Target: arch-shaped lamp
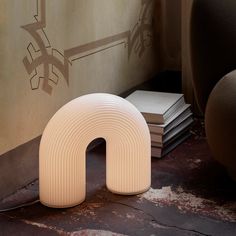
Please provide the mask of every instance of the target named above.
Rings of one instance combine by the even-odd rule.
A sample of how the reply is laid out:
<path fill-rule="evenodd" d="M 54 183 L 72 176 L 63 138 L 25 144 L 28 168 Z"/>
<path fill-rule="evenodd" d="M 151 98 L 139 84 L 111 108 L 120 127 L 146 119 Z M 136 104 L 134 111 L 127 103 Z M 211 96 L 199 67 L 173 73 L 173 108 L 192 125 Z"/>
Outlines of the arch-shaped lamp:
<path fill-rule="evenodd" d="M 130 103 L 124 99 L 114 95 L 102 93 L 95 93 L 82 96 L 73 100 L 62 107 L 50 120 L 43 133 L 40 145 L 39 158 L 39 169 L 40 199 L 41 203 L 50 207 L 62 208 L 74 206 L 84 201 L 86 192 L 86 148 L 91 141 L 102 136 L 106 141 L 106 184 L 108 189 L 112 192 L 125 195 L 137 194 L 145 191 L 149 189 L 151 182 L 151 152 L 150 135 L 147 124 L 139 111 Z"/>

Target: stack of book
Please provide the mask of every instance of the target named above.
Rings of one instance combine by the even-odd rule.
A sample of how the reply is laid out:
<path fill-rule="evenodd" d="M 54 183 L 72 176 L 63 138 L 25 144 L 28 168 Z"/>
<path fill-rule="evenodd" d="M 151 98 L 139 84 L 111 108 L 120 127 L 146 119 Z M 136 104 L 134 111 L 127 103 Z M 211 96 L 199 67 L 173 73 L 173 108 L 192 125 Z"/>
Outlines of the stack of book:
<path fill-rule="evenodd" d="M 190 136 L 190 128 L 193 121 L 193 117 L 192 113 L 190 109 L 190 104 L 186 104 L 184 98 L 183 94 L 170 93 L 156 92 L 140 90 L 136 90 L 136 91 L 129 95 L 126 99 L 134 105 L 141 112 L 145 119 L 148 125 L 150 131 L 151 139 L 151 148 L 152 156 L 160 158 L 175 148 L 179 144 Z"/>

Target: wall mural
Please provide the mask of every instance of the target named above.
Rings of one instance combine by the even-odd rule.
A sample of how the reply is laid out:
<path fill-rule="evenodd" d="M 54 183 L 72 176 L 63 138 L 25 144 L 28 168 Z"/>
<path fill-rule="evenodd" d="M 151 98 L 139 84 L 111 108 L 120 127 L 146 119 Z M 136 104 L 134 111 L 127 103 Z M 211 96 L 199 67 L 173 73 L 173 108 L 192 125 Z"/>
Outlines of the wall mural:
<path fill-rule="evenodd" d="M 67 49 L 62 52 L 52 46 L 45 30 L 47 26 L 46 15 L 46 0 L 37 0 L 37 8 L 34 22 L 21 27 L 29 33 L 35 41 L 29 43 L 27 47 L 28 55 L 23 58 L 23 63 L 27 72 L 30 77 L 30 84 L 32 91 L 40 88 L 45 92 L 50 95 L 52 94 L 53 86 L 57 85 L 61 76 L 65 81 L 69 87 L 69 67 L 73 65 L 74 62 L 80 60 L 80 59 L 123 44 L 125 48 L 127 48 L 128 53 L 127 54 L 129 59 L 133 52 L 141 58 L 146 48 L 150 47 L 152 43 L 152 10 L 153 0 L 141 0 L 141 8 L 138 20 L 133 29 L 107 37 L 88 43 Z M 43 69 L 39 71 L 39 66 L 42 66 Z"/>

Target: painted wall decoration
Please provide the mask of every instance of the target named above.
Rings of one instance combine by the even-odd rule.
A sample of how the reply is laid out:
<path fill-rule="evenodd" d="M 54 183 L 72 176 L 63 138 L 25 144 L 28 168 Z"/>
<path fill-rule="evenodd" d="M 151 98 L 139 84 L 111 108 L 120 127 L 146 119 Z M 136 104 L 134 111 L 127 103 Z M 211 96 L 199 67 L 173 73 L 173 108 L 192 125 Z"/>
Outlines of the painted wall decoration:
<path fill-rule="evenodd" d="M 1 111 L 0 122 L 0 156 L 5 153 L 40 136 L 49 120 L 58 109 L 71 100 L 85 94 L 102 92 L 106 93 L 119 94 L 149 79 L 156 71 L 158 65 L 153 48 L 153 15 L 155 0 L 40 0 L 0 0 L 0 107 Z"/>
<path fill-rule="evenodd" d="M 38 177 L 38 148 L 40 137 L 46 125 L 57 110 L 73 99 L 89 93 L 104 93 L 119 94 L 139 84 L 144 82 L 156 73 L 159 66 L 159 61 L 154 49 L 155 41 L 153 37 L 153 12 L 157 1 L 153 0 L 26 0 L 22 1 L 16 0 L 0 0 L 0 7 L 0 145 L 0 183 L 3 187 L 0 191 L 0 198 L 10 194 Z"/>
<path fill-rule="evenodd" d="M 141 7 L 138 21 L 137 22 L 132 29 L 103 38 L 95 41 L 89 42 L 85 44 L 62 50 L 53 47 L 47 34 L 46 0 L 37 0 L 37 7 L 34 22 L 21 26 L 26 31 L 30 34 L 33 40 L 27 46 L 28 55 L 23 58 L 23 63 L 27 72 L 30 77 L 30 86 L 32 90 L 41 88 L 44 92 L 51 95 L 54 86 L 58 84 L 59 78 L 63 78 L 68 86 L 70 82 L 70 67 L 77 61 L 81 59 L 122 44 L 127 50 L 127 55 L 129 59 L 133 52 L 139 56 L 137 57 L 142 57 L 145 49 L 151 46 L 153 37 L 152 32 L 153 6 L 154 0 L 141 0 Z M 37 68 L 42 65 L 43 69 L 40 74 Z"/>

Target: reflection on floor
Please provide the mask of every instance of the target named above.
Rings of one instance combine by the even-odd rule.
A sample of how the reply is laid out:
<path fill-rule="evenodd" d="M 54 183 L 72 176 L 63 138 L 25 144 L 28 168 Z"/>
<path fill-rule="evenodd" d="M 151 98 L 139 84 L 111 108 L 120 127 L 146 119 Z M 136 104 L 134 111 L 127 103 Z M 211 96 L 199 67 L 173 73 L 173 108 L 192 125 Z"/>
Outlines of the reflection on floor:
<path fill-rule="evenodd" d="M 105 186 L 105 147 L 101 146 L 88 154 L 87 161 L 87 196 L 86 201 L 77 207 L 66 209 L 49 209 L 38 202 L 33 205 L 6 212 L 0 213 L 0 235 L 97 235 L 101 236 L 114 235 L 182 235 L 236 235 L 236 184 L 228 176 L 225 170 L 211 158 L 206 141 L 201 121 L 197 120 L 192 130 L 192 136 L 163 159 L 152 159 L 152 186 L 148 192 L 135 196 L 121 196 L 110 193 Z M 0 202 L 0 208 L 7 208 L 23 202 L 36 200 L 38 196 L 38 183 L 37 181 Z"/>

